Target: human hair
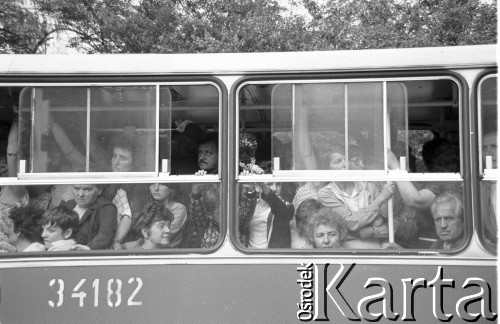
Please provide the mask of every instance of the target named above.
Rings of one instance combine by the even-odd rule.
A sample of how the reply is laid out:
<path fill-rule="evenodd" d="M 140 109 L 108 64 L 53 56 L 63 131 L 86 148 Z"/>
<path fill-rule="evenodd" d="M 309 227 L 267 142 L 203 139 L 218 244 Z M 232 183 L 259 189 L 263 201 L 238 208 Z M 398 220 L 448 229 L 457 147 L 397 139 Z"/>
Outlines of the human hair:
<path fill-rule="evenodd" d="M 454 204 L 455 206 L 454 214 L 458 216 L 462 219 L 463 219 L 463 205 L 462 198 L 458 193 L 450 192 L 443 192 L 434 199 L 430 207 L 431 214 L 434 215 L 436 211 L 437 206 L 440 205 L 450 203 L 450 204 Z"/>
<path fill-rule="evenodd" d="M 20 207 L 16 207 L 11 210 L 9 216 L 13 224 L 14 232 L 22 234 L 25 239 L 31 242 L 37 242 L 41 243 L 43 241 L 41 236 L 42 232 L 41 221 L 44 210 L 29 204 L 26 206 Z"/>
<path fill-rule="evenodd" d="M 134 159 L 135 161 L 136 146 L 133 140 L 123 135 L 119 135 L 112 138 L 109 147 L 113 150 L 116 148 L 120 148 L 129 151 Z"/>
<path fill-rule="evenodd" d="M 267 160 L 259 163 L 258 165 L 264 172 L 264 174 L 272 174 L 272 162 L 268 160 Z"/>
<path fill-rule="evenodd" d="M 307 236 L 307 228 L 308 222 L 311 218 L 311 216 L 318 212 L 322 208 L 322 204 L 316 199 L 307 199 L 302 201 L 297 208 L 295 215 L 296 221 L 296 226 L 301 236 Z"/>
<path fill-rule="evenodd" d="M 215 212 L 220 205 L 220 196 L 219 189 L 218 185 L 213 184 L 209 184 L 204 186 L 203 195 L 205 206 L 208 213 L 212 213 Z"/>
<path fill-rule="evenodd" d="M 199 145 L 209 144 L 213 144 L 217 151 L 218 153 L 218 133 L 208 133 L 200 143 Z"/>
<path fill-rule="evenodd" d="M 332 208 L 327 207 L 323 207 L 316 213 L 311 216 L 307 225 L 307 237 L 310 242 L 313 242 L 314 235 L 315 229 L 321 225 L 326 226 L 330 226 L 336 228 L 339 233 L 340 237 L 340 244 L 344 241 L 347 233 L 347 229 L 345 224 L 341 216 L 335 212 Z"/>
<path fill-rule="evenodd" d="M 149 230 L 155 222 L 164 221 L 171 222 L 174 217 L 172 213 L 161 203 L 156 201 L 154 201 L 147 204 L 141 211 L 138 216 L 135 220 L 133 225 L 133 229 L 138 233 L 142 235 L 141 231 L 145 229 L 145 230 Z"/>
<path fill-rule="evenodd" d="M 318 151 L 319 155 L 318 163 L 321 169 L 329 169 L 331 154 L 336 153 L 338 153 L 342 155 L 345 155 L 345 146 L 341 144 L 332 144 L 325 147 L 320 151 L 319 152 Z"/>
<path fill-rule="evenodd" d="M 78 214 L 74 211 L 64 206 L 58 206 L 49 210 L 44 213 L 42 218 L 41 225 L 48 225 L 52 227 L 56 226 L 61 228 L 63 232 L 69 229 L 72 229 L 71 239 L 77 236 L 79 225 L 79 218 Z"/>
<path fill-rule="evenodd" d="M 460 172 L 460 161 L 459 148 L 457 144 L 452 143 L 445 139 L 441 138 L 436 138 L 425 143 L 422 148 L 422 158 L 429 172 Z"/>
<path fill-rule="evenodd" d="M 179 193 L 179 185 L 176 183 L 157 183 L 160 185 L 168 187 L 170 189 L 170 193 L 168 199 L 168 201 L 175 201 L 175 199 Z M 153 184 L 150 185 L 154 185 L 154 182 Z M 151 191 L 150 194 L 151 196 Z"/>

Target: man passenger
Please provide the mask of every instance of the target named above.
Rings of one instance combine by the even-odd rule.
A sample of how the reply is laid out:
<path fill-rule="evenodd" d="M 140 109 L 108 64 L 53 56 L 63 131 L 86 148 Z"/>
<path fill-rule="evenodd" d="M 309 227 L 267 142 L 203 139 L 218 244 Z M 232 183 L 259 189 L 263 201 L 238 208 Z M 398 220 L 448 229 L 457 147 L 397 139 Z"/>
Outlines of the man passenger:
<path fill-rule="evenodd" d="M 458 248 L 464 244 L 464 229 L 463 208 L 463 204 L 458 194 L 446 192 L 435 198 L 430 208 L 435 224 L 436 232 L 439 238 L 431 247 L 431 249 L 443 249 L 448 250 Z"/>

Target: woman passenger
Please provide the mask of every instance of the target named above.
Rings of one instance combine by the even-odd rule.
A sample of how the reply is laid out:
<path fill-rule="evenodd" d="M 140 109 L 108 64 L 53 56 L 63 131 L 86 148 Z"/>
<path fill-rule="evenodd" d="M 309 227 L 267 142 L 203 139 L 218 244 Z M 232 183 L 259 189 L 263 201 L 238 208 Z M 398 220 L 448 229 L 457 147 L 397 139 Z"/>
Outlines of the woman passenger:
<path fill-rule="evenodd" d="M 316 214 L 322 207 L 321 203 L 316 199 L 307 199 L 302 201 L 296 210 L 295 215 L 296 225 L 296 229 L 294 230 L 295 227 L 290 226 L 291 232 L 291 248 L 298 249 L 303 249 L 312 248 L 311 242 L 307 236 L 307 227 L 312 215 Z"/>
<path fill-rule="evenodd" d="M 277 183 L 264 183 L 261 182 L 244 186 L 245 190 L 242 194 L 242 200 L 240 204 L 239 220 L 240 242 L 246 246 L 252 248 L 262 249 L 271 248 L 290 248 L 291 242 L 289 223 L 294 214 L 294 210 L 293 205 L 283 200 L 280 196 L 281 184 Z M 270 162 L 261 164 L 262 168 L 258 168 L 259 172 L 256 174 L 263 174 L 265 170 L 270 171 Z"/>
<path fill-rule="evenodd" d="M 103 197 L 113 202 L 117 208 L 117 229 L 113 244 L 114 249 L 121 249 L 121 243 L 137 239 L 131 233 L 129 234 L 132 222 L 148 201 L 148 189 L 147 185 L 141 184 L 115 184 L 106 186 Z M 136 148 L 132 140 L 124 136 L 118 136 L 113 139 L 110 147 L 112 148 L 112 155 L 110 167 L 113 172 L 130 172 L 139 171 L 137 160 Z"/>
<path fill-rule="evenodd" d="M 115 236 L 117 225 L 117 209 L 115 205 L 104 198 L 101 195 L 103 189 L 102 185 L 94 184 L 75 184 L 72 188 L 74 199 L 66 202 L 62 201 L 60 205 L 76 212 L 79 217 L 79 226 L 77 240 L 78 245 L 76 249 L 90 250 L 105 249 L 111 247 Z"/>
<path fill-rule="evenodd" d="M 177 184 L 171 183 L 157 183 L 155 184 L 151 184 L 149 188 L 153 200 L 159 202 L 173 214 L 173 219 L 170 225 L 170 241 L 169 248 L 178 247 L 181 242 L 183 235 L 183 228 L 186 222 L 187 216 L 187 210 L 184 205 L 175 201 L 174 200 L 179 191 Z"/>
<path fill-rule="evenodd" d="M 213 184 L 207 186 L 203 192 L 203 196 L 206 208 L 208 219 L 208 225 L 205 231 L 201 241 L 201 248 L 209 248 L 215 245 L 218 241 L 220 237 L 220 222 L 221 218 L 220 209 L 220 200 L 219 187 Z"/>
<path fill-rule="evenodd" d="M 41 222 L 44 211 L 45 210 L 29 205 L 24 207 L 17 207 L 11 210 L 9 217 L 11 221 L 10 226 L 10 230 L 8 236 L 9 243 L 15 247 L 18 252 L 34 252 L 45 251 L 45 247 L 43 243 L 42 235 L 42 230 Z"/>
<path fill-rule="evenodd" d="M 312 216 L 307 225 L 307 236 L 313 247 L 321 249 L 336 248 L 341 248 L 347 232 L 346 227 L 341 215 L 337 214 L 332 208 L 323 208 Z"/>
<path fill-rule="evenodd" d="M 174 216 L 162 203 L 154 201 L 154 202 L 147 204 L 134 221 L 133 229 L 137 232 L 141 234 L 142 238 L 133 244 L 130 244 L 127 248 L 136 250 L 149 249 L 161 249 L 168 248 L 170 243 L 170 226 Z"/>

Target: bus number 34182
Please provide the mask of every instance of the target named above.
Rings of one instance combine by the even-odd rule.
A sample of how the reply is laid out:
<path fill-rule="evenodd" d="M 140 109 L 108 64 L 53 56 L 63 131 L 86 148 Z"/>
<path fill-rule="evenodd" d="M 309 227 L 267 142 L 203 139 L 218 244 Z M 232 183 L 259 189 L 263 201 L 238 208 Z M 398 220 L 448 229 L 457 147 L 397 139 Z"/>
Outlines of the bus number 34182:
<path fill-rule="evenodd" d="M 110 307 L 117 307 L 122 305 L 122 300 L 128 296 L 123 296 L 122 294 L 123 283 L 121 279 L 112 279 L 107 280 L 107 284 L 102 288 L 106 290 L 106 304 Z M 55 308 L 60 307 L 64 304 L 65 290 L 65 282 L 61 279 L 51 279 L 48 285 L 52 288 L 56 295 L 54 299 L 48 301 L 49 306 Z M 128 284 L 133 289 L 131 294 L 127 297 L 126 306 L 142 306 L 142 301 L 138 301 L 137 296 L 143 285 L 142 279 L 138 277 L 132 277 L 128 279 Z M 88 289 L 87 279 L 81 279 L 74 287 L 72 290 L 71 297 L 77 299 L 79 307 L 84 307 L 87 295 L 86 288 Z M 101 286 L 101 281 L 97 278 L 92 281 L 91 288 L 93 291 L 93 307 L 99 307 L 99 298 Z"/>

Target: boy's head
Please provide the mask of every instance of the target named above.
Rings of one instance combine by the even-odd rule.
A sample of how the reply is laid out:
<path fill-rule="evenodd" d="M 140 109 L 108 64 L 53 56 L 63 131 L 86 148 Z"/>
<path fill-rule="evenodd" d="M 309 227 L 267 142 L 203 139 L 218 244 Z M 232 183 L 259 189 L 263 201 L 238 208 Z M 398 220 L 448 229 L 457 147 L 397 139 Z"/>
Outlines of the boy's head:
<path fill-rule="evenodd" d="M 51 243 L 61 240 L 65 240 L 75 238 L 77 234 L 79 225 L 79 216 L 73 211 L 63 206 L 59 206 L 47 211 L 43 214 L 42 225 L 43 230 L 42 235 L 46 248 L 50 247 Z"/>

